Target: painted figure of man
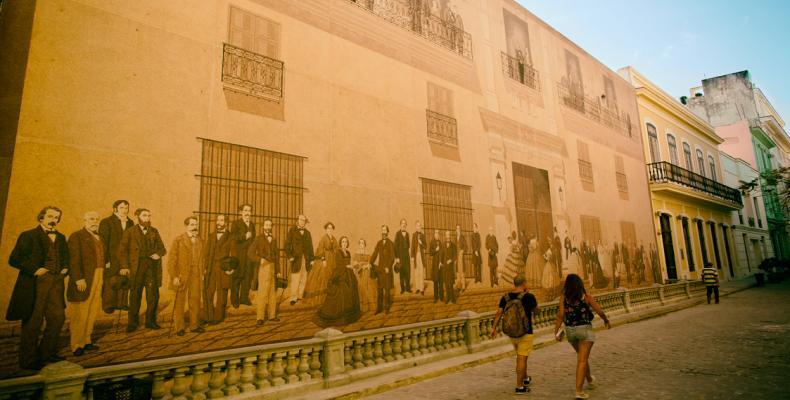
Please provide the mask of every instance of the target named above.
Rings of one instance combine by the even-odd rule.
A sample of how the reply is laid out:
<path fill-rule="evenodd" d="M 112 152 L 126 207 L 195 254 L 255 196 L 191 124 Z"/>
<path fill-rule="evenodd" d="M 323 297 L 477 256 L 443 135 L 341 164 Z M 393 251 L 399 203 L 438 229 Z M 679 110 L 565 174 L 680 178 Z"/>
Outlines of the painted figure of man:
<path fill-rule="evenodd" d="M 420 222 L 416 220 L 415 225 L 416 230 L 412 235 L 410 250 L 413 267 L 411 275 L 412 283 L 416 293 L 424 295 L 425 287 L 425 272 L 427 264 L 427 250 L 428 244 Z"/>
<path fill-rule="evenodd" d="M 458 282 L 457 287 L 461 290 L 466 290 L 466 284 L 464 266 L 465 266 L 464 257 L 469 251 L 468 246 L 460 225 L 456 225 L 455 235 L 453 239 L 457 253 L 457 257 L 455 265 Z"/>
<path fill-rule="evenodd" d="M 65 236 L 55 229 L 61 218 L 62 212 L 58 207 L 47 206 L 40 211 L 37 218 L 39 225 L 32 229 L 21 233 L 9 257 L 10 266 L 19 270 L 5 318 L 10 321 L 21 320 L 19 359 L 20 367 L 24 369 L 40 369 L 43 364 L 63 360 L 57 353 L 59 335 L 65 320 L 64 279 L 69 269 L 69 253 Z M 44 322 L 45 328 L 42 336 L 41 327 Z"/>
<path fill-rule="evenodd" d="M 102 292 L 102 309 L 107 313 L 112 313 L 116 310 L 128 310 L 129 302 L 129 276 L 121 273 L 121 264 L 118 251 L 124 232 L 135 224 L 129 217 L 129 202 L 125 200 L 116 200 L 113 204 L 113 214 L 101 220 L 99 227 L 99 235 L 102 240 L 107 261 L 104 272 Z"/>
<path fill-rule="evenodd" d="M 230 230 L 233 242 L 233 251 L 238 260 L 239 267 L 232 277 L 230 297 L 233 307 L 238 308 L 240 304 L 248 305 L 252 305 L 249 297 L 249 293 L 256 279 L 255 273 L 257 270 L 256 266 L 249 264 L 247 258 L 247 252 L 255 237 L 256 233 L 255 225 L 252 221 L 252 206 L 248 204 L 243 204 L 238 207 L 240 218 L 233 222 Z"/>
<path fill-rule="evenodd" d="M 568 234 L 567 229 L 565 232 L 564 246 L 565 250 L 565 259 L 568 260 L 570 255 L 572 252 L 572 244 L 570 236 Z"/>
<path fill-rule="evenodd" d="M 442 265 L 441 260 L 442 242 L 440 236 L 440 231 L 436 228 L 433 238 L 430 243 L 431 267 L 431 277 L 433 284 L 434 303 L 440 301 L 444 301 L 444 289 Z"/>
<path fill-rule="evenodd" d="M 482 245 L 481 236 L 478 230 L 478 225 L 475 223 L 473 223 L 473 232 L 471 236 L 471 243 L 472 261 L 474 268 L 475 276 L 474 278 L 476 283 L 482 282 L 482 262 L 481 249 Z"/>
<path fill-rule="evenodd" d="M 139 327 L 139 318 L 143 289 L 146 294 L 146 304 L 145 327 L 149 329 L 161 329 L 156 320 L 159 296 L 159 289 L 162 283 L 162 258 L 167 252 L 157 229 L 151 226 L 151 211 L 142 207 L 134 211 L 139 223 L 136 228 L 125 230 L 118 250 L 121 266 L 120 274 L 128 276 L 130 285 L 129 310 L 127 332 L 134 332 Z"/>
<path fill-rule="evenodd" d="M 410 285 L 410 243 L 409 234 L 407 230 L 407 223 L 406 219 L 401 219 L 400 224 L 400 229 L 397 233 L 394 241 L 395 251 L 395 257 L 399 260 L 399 264 L 396 269 L 399 275 L 400 287 L 400 293 L 408 292 L 412 292 Z"/>
<path fill-rule="evenodd" d="M 231 285 L 231 277 L 238 267 L 238 260 L 232 257 L 232 242 L 226 226 L 226 215 L 217 215 L 216 220 L 216 226 L 215 231 L 210 233 L 206 241 L 205 259 L 204 263 L 206 284 L 205 305 L 207 319 L 210 324 L 214 324 L 224 321 L 229 290 Z"/>
<path fill-rule="evenodd" d="M 393 266 L 397 266 L 400 261 L 396 259 L 394 243 L 388 238 L 389 228 L 387 225 L 381 225 L 381 235 L 382 239 L 378 241 L 370 259 L 371 268 L 377 280 L 377 307 L 376 314 L 383 312 L 389 313 L 393 300 L 392 290 L 394 289 L 394 283 Z"/>
<path fill-rule="evenodd" d="M 285 249 L 290 265 L 290 279 L 289 283 L 290 299 L 290 304 L 294 305 L 303 298 L 307 278 L 307 274 L 311 269 L 314 258 L 313 243 L 311 235 L 306 226 L 308 221 L 306 216 L 299 215 L 297 221 L 297 225 L 290 228 L 286 238 Z"/>
<path fill-rule="evenodd" d="M 450 231 L 445 231 L 445 243 L 442 247 L 440 259 L 441 259 L 443 276 L 442 277 L 444 284 L 445 303 L 453 302 L 457 302 L 456 290 L 455 290 L 454 285 L 456 277 L 456 265 L 458 258 L 458 251 L 455 243 L 451 235 Z"/>
<path fill-rule="evenodd" d="M 202 241 L 198 236 L 198 219 L 191 215 L 184 220 L 185 232 L 175 238 L 171 246 L 171 251 L 168 261 L 168 271 L 171 289 L 175 291 L 173 326 L 178 336 L 184 336 L 186 327 L 184 318 L 185 314 L 185 306 L 188 307 L 190 332 L 200 333 L 205 331 L 200 325 L 201 294 L 202 290 L 204 263 L 204 247 Z"/>
<path fill-rule="evenodd" d="M 70 312 L 70 343 L 72 352 L 76 356 L 81 356 L 86 351 L 99 349 L 93 343 L 91 336 L 93 332 L 95 321 L 101 307 L 103 279 L 107 257 L 104 251 L 105 246 L 99 235 L 100 218 L 98 212 L 92 211 L 85 214 L 83 219 L 84 227 L 70 235 L 68 242 L 70 260 L 69 267 L 69 282 L 66 295 Z"/>
<path fill-rule="evenodd" d="M 273 222 L 267 218 L 263 224 L 263 230 L 262 235 L 258 236 L 250 247 L 247 256 L 251 263 L 258 264 L 258 286 L 256 298 L 256 319 L 258 325 L 263 325 L 267 320 L 278 321 L 277 315 L 276 278 L 280 275 L 278 271 L 279 257 L 279 249 L 278 244 L 272 233 Z"/>
<path fill-rule="evenodd" d="M 490 281 L 491 287 L 495 287 L 498 283 L 498 252 L 499 248 L 497 239 L 494 233 L 493 227 L 489 227 L 489 232 L 486 237 L 485 245 L 488 252 L 488 264 L 490 275 Z"/>

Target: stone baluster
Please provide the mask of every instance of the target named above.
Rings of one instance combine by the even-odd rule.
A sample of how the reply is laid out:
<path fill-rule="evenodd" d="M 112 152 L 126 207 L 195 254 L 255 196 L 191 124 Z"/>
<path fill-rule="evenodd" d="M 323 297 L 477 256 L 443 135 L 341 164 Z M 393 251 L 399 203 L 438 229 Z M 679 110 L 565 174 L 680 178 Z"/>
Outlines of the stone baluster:
<path fill-rule="evenodd" d="M 393 351 L 395 359 L 398 360 L 404 359 L 403 353 L 402 342 L 402 334 L 400 333 L 395 333 L 393 336 Z"/>
<path fill-rule="evenodd" d="M 224 383 L 224 374 L 222 370 L 225 364 L 224 360 L 211 363 L 211 369 L 210 376 L 208 384 L 209 384 L 208 398 L 212 399 L 219 398 L 225 396 L 222 390 Z"/>
<path fill-rule="evenodd" d="M 435 346 L 437 351 L 442 351 L 445 347 L 444 348 L 443 332 L 443 328 L 440 326 L 438 326 L 432 329 L 434 329 Z"/>
<path fill-rule="evenodd" d="M 299 378 L 297 374 L 298 370 L 298 360 L 295 358 L 298 354 L 298 349 L 294 350 L 287 351 L 286 375 L 286 383 L 290 384 L 298 382 Z"/>
<path fill-rule="evenodd" d="M 353 355 L 352 357 L 354 361 L 353 365 L 354 369 L 359 369 L 364 367 L 365 365 L 363 361 L 364 360 L 363 353 L 363 344 L 361 343 L 361 339 L 356 339 L 353 343 Z"/>
<path fill-rule="evenodd" d="M 164 398 L 167 393 L 165 387 L 165 378 L 169 373 L 168 369 L 164 371 L 158 371 L 154 372 L 153 376 L 152 393 L 152 399 L 156 399 L 156 400 Z"/>
<path fill-rule="evenodd" d="M 344 370 L 348 371 L 353 369 L 353 343 L 351 342 L 345 342 L 344 345 Z"/>
<path fill-rule="evenodd" d="M 392 349 L 391 342 L 392 335 L 385 335 L 384 338 L 383 346 L 382 351 L 383 349 L 384 358 L 386 362 L 390 362 L 395 360 Z"/>
<path fill-rule="evenodd" d="M 208 366 L 207 364 L 200 364 L 192 367 L 192 382 L 190 386 L 191 398 L 193 400 L 202 400 L 206 398 L 206 394 L 204 393 L 207 387 L 208 382 L 207 381 L 208 376 L 204 373 Z"/>
<path fill-rule="evenodd" d="M 446 325 L 442 327 L 442 335 L 443 345 L 445 349 L 449 349 L 453 347 L 453 343 L 451 342 L 450 327 Z"/>
<path fill-rule="evenodd" d="M 374 348 L 374 355 L 375 359 L 374 360 L 376 364 L 381 364 L 385 362 L 385 361 L 383 357 L 382 342 L 380 337 L 376 337 L 373 344 Z"/>
<path fill-rule="evenodd" d="M 628 291 L 624 291 L 622 295 L 623 295 L 623 302 L 624 308 L 626 313 L 630 313 L 632 311 L 630 294 Z"/>
<path fill-rule="evenodd" d="M 309 353 L 313 350 L 310 348 L 304 348 L 300 350 L 299 359 L 298 369 L 299 375 L 299 381 L 304 382 L 309 381 L 312 377 L 309 372 L 310 372 Z"/>
<path fill-rule="evenodd" d="M 435 328 L 431 327 L 429 329 L 428 327 L 426 334 L 428 350 L 430 352 L 435 352 L 437 351 L 435 339 Z"/>
<path fill-rule="evenodd" d="M 412 331 L 410 332 L 411 338 L 411 351 L 414 357 L 418 356 L 423 353 L 420 351 L 419 338 L 419 330 L 415 330 L 417 331 Z"/>
<path fill-rule="evenodd" d="M 405 358 L 409 358 L 413 356 L 413 354 L 411 351 L 411 332 L 402 332 L 402 353 Z"/>
<path fill-rule="evenodd" d="M 365 339 L 364 352 L 364 360 L 365 366 L 372 366 L 376 364 L 374 360 L 374 356 L 373 345 L 374 337 L 369 337 Z"/>
<path fill-rule="evenodd" d="M 227 362 L 226 374 L 225 379 L 225 387 L 222 389 L 226 396 L 230 396 L 235 395 L 240 393 L 238 385 L 239 380 L 239 376 L 238 365 L 241 359 L 232 359 Z"/>
<path fill-rule="evenodd" d="M 269 368 L 268 361 L 269 354 L 260 354 L 258 357 L 258 361 L 255 376 L 255 384 L 256 388 L 260 389 L 272 386 L 271 385 Z"/>
<path fill-rule="evenodd" d="M 254 363 L 257 359 L 256 355 L 250 357 L 246 357 L 242 359 L 242 366 L 240 376 L 240 388 L 241 392 L 248 392 L 257 389 L 253 383 L 255 375 L 255 367 Z"/>
<path fill-rule="evenodd" d="M 273 363 L 271 372 L 272 378 L 272 386 L 279 386 L 285 384 L 285 380 L 283 377 L 285 372 L 284 363 L 284 358 L 286 357 L 286 353 L 283 352 L 273 353 Z"/>
<path fill-rule="evenodd" d="M 457 339 L 456 325 L 450 325 L 449 328 L 449 341 L 450 347 L 457 347 L 458 344 Z"/>
<path fill-rule="evenodd" d="M 323 372 L 322 368 L 321 359 L 322 346 L 317 346 L 312 349 L 311 356 L 311 360 L 309 364 L 310 372 L 312 379 L 319 379 L 323 378 Z M 350 356 L 350 351 L 348 351 L 346 356 Z M 350 364 L 350 357 L 349 359 L 349 366 Z"/>
<path fill-rule="evenodd" d="M 418 346 L 422 354 L 426 354 L 430 352 L 428 348 L 427 339 L 426 335 L 427 331 L 426 329 L 420 329 L 419 332 Z"/>

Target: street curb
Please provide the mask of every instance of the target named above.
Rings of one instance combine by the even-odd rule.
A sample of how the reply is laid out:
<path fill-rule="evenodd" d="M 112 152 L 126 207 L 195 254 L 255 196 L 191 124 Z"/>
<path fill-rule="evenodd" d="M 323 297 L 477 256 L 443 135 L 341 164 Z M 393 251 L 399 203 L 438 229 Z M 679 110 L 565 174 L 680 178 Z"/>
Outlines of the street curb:
<path fill-rule="evenodd" d="M 303 399 L 316 400 L 352 400 L 388 391 L 488 363 L 511 357 L 515 354 L 512 345 L 505 340 L 500 339 L 504 344 L 476 353 L 472 353 L 407 369 L 369 378 L 343 386 L 312 392 L 299 397 L 286 397 L 295 400 Z M 700 305 L 706 302 L 706 296 L 701 296 L 672 302 L 653 309 L 647 309 L 626 314 L 620 314 L 610 319 L 612 328 L 661 316 Z M 553 338 L 553 326 L 540 328 L 535 334 L 533 351 L 559 343 Z M 723 297 L 755 287 L 753 283 L 745 286 L 733 288 L 719 295 Z M 601 320 L 596 318 L 595 331 L 606 329 Z M 453 361 L 459 361 L 453 365 L 443 365 Z"/>

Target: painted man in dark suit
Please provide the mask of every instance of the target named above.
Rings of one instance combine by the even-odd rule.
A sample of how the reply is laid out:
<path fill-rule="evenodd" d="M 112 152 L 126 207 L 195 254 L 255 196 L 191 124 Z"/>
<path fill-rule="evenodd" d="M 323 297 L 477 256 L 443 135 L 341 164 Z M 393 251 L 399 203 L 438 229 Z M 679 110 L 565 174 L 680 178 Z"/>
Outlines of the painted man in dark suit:
<path fill-rule="evenodd" d="M 567 229 L 565 232 L 564 246 L 565 250 L 565 259 L 568 260 L 570 255 L 572 252 L 572 242 L 570 237 L 568 234 Z"/>
<path fill-rule="evenodd" d="M 482 245 L 481 236 L 478 230 L 478 226 L 475 222 L 473 225 L 473 232 L 471 236 L 471 246 L 470 250 L 472 253 L 472 261 L 474 268 L 475 275 L 474 279 L 476 283 L 478 282 L 482 282 L 482 262 L 481 249 Z"/>
<path fill-rule="evenodd" d="M 306 227 L 308 220 L 305 215 L 299 215 L 297 219 L 297 225 L 290 228 L 286 237 L 285 248 L 286 253 L 290 267 L 290 280 L 288 284 L 290 293 L 290 304 L 294 305 L 303 298 L 307 277 L 307 273 L 311 270 L 314 259 L 313 243 L 311 235 L 309 231 Z"/>
<path fill-rule="evenodd" d="M 95 321 L 101 308 L 101 293 L 107 257 L 104 252 L 105 247 L 98 233 L 100 221 L 98 212 L 89 212 L 84 215 L 84 228 L 71 234 L 68 241 L 70 260 L 69 281 L 66 295 L 69 309 L 71 350 L 75 356 L 80 356 L 86 351 L 99 349 L 93 344 L 92 337 Z"/>
<path fill-rule="evenodd" d="M 438 229 L 434 231 L 434 235 L 429 246 L 429 251 L 431 258 L 431 278 L 433 282 L 434 303 L 444 300 L 444 289 L 442 276 L 441 258 L 442 242 L 440 236 L 440 232 Z"/>
<path fill-rule="evenodd" d="M 149 329 L 161 329 L 156 320 L 159 297 L 159 289 L 162 283 L 162 258 L 167 252 L 157 229 L 151 226 L 151 214 L 149 210 L 141 208 L 134 211 L 138 221 L 138 226 L 125 230 L 119 248 L 119 257 L 121 264 L 121 273 L 129 275 L 130 293 L 127 332 L 134 332 L 139 327 L 139 315 L 143 290 L 146 292 L 146 315 L 145 326 Z"/>
<path fill-rule="evenodd" d="M 407 229 L 407 223 L 406 219 L 401 219 L 400 224 L 400 229 L 397 233 L 394 241 L 395 251 L 395 257 L 399 260 L 399 264 L 396 268 L 399 274 L 400 288 L 401 295 L 405 292 L 412 292 L 410 284 L 410 237 Z"/>
<path fill-rule="evenodd" d="M 210 324 L 214 324 L 224 321 L 229 290 L 231 285 L 231 277 L 238 267 L 237 260 L 232 258 L 232 242 L 226 226 L 226 215 L 218 215 L 216 221 L 216 230 L 208 235 L 206 242 L 205 259 L 204 264 L 205 268 L 206 292 L 204 298 L 207 319 Z"/>
<path fill-rule="evenodd" d="M 444 285 L 445 303 L 453 302 L 457 302 L 456 290 L 455 290 L 454 285 L 456 277 L 456 265 L 458 258 L 458 251 L 455 243 L 451 235 L 450 231 L 445 231 L 445 242 L 442 247 L 440 255 L 442 266 L 442 270 L 443 274 L 442 278 Z"/>
<path fill-rule="evenodd" d="M 64 279 L 69 269 L 69 254 L 65 236 L 54 229 L 60 221 L 62 213 L 57 207 L 49 206 L 42 209 L 38 215 L 39 226 L 21 233 L 9 258 L 9 264 L 19 271 L 9 304 L 6 319 L 10 321 L 21 320 L 19 358 L 20 366 L 25 369 L 40 369 L 44 363 L 63 360 L 57 354 L 59 335 L 65 320 Z M 41 338 L 41 327 L 44 322 L 46 327 Z"/>
<path fill-rule="evenodd" d="M 488 235 L 486 237 L 485 247 L 488 252 L 488 264 L 490 275 L 490 281 L 491 287 L 495 287 L 498 283 L 498 258 L 497 256 L 499 248 L 497 239 L 494 233 L 494 228 L 490 226 Z"/>
<path fill-rule="evenodd" d="M 377 307 L 376 314 L 383 312 L 389 313 L 393 300 L 392 290 L 394 289 L 394 283 L 393 266 L 397 266 L 400 262 L 395 255 L 395 248 L 393 243 L 388 237 L 389 229 L 387 225 L 381 225 L 381 232 L 382 239 L 377 242 L 375 249 L 370 258 L 371 269 L 377 280 Z"/>
<path fill-rule="evenodd" d="M 105 313 L 111 313 L 117 310 L 128 310 L 128 299 L 129 295 L 128 282 L 128 275 L 121 275 L 121 265 L 118 253 L 119 246 L 124 232 L 135 224 L 128 216 L 129 212 L 129 202 L 125 200 L 118 200 L 113 203 L 113 214 L 100 221 L 99 228 L 99 235 L 104 246 L 104 253 L 108 262 L 105 267 L 102 290 L 102 307 Z"/>
<path fill-rule="evenodd" d="M 233 276 L 230 295 L 231 301 L 234 308 L 238 308 L 240 304 L 252 305 L 249 297 L 249 293 L 254 284 L 257 279 L 257 267 L 248 263 L 247 256 L 247 252 L 255 237 L 256 233 L 255 225 L 252 220 L 252 206 L 248 204 L 241 204 L 238 209 L 240 213 L 240 218 L 232 223 L 230 231 L 233 244 L 233 252 L 239 263 L 239 268 Z"/>

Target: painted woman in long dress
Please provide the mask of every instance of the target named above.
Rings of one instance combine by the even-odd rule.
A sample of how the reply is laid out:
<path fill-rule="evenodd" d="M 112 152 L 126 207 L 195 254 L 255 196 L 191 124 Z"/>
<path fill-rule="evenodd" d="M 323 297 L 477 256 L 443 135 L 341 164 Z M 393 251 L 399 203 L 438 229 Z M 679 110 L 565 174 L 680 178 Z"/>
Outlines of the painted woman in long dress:
<path fill-rule="evenodd" d="M 326 233 L 321 239 L 315 252 L 315 261 L 308 275 L 305 287 L 304 298 L 306 303 L 310 305 L 318 305 L 323 303 L 326 291 L 328 281 L 333 272 L 335 265 L 335 254 L 339 247 L 337 240 L 333 234 L 335 227 L 332 222 L 327 222 L 324 227 Z"/>
<path fill-rule="evenodd" d="M 361 312 L 374 311 L 376 306 L 377 285 L 376 280 L 372 278 L 370 267 L 370 255 L 366 253 L 366 241 L 363 239 L 359 239 L 357 252 L 352 256 L 352 265 L 357 277 L 359 292 Z"/>
<path fill-rule="evenodd" d="M 559 285 L 561 277 L 557 276 L 557 272 L 555 256 L 551 248 L 550 248 L 545 251 L 544 256 L 545 261 L 542 278 L 541 284 L 543 288 L 550 289 L 554 288 Z"/>
<path fill-rule="evenodd" d="M 545 260 L 542 253 L 539 251 L 540 247 L 540 243 L 537 238 L 532 238 L 529 242 L 529 253 L 526 264 L 526 277 L 528 285 L 533 288 L 542 287 L 542 274 L 545 267 Z"/>
<path fill-rule="evenodd" d="M 522 256 L 522 249 L 514 231 L 507 239 L 510 246 L 510 251 L 504 264 L 501 270 L 502 281 L 510 287 L 513 283 L 514 276 L 524 275 L 525 267 Z"/>
<path fill-rule="evenodd" d="M 329 278 L 324 301 L 318 310 L 318 326 L 334 326 L 350 324 L 358 320 L 361 314 L 357 278 L 351 266 L 352 255 L 349 249 L 349 239 L 345 236 L 340 238 L 339 249 L 335 250 L 335 265 Z"/>

